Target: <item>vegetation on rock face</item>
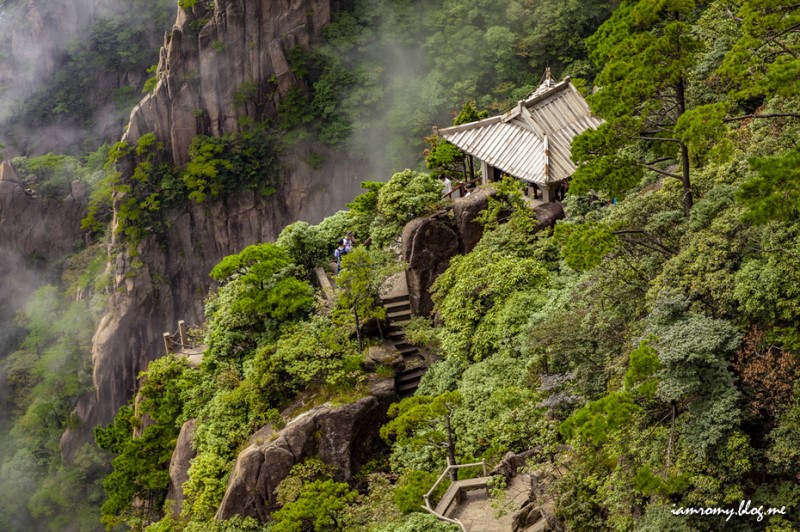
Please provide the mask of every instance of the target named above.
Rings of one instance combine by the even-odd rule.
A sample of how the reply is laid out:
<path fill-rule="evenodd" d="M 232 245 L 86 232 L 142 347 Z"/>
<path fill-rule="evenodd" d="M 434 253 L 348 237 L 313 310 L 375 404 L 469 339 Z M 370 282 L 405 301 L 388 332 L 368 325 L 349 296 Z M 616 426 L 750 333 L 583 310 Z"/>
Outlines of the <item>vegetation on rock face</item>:
<path fill-rule="evenodd" d="M 10 1 L 1 6 L 4 10 L 4 20 L 23 36 L 29 30 L 33 36 L 40 32 L 52 32 L 52 42 L 32 42 L 20 45 L 26 38 L 8 39 L 0 51 L 0 58 L 5 70 L 14 72 L 14 79 L 6 79 L 0 93 L 11 112 L 3 108 L 3 134 L 10 137 L 8 144 L 28 154 L 42 145 L 76 155 L 117 138 L 132 108 L 140 99 L 145 69 L 153 62 L 163 41 L 163 31 L 173 23 L 176 8 L 174 0 L 125 0 L 117 2 L 105 0 L 93 3 L 91 10 L 68 6 L 21 6 L 22 2 Z M 32 58 L 40 60 L 40 64 L 22 64 Z M 36 29 L 36 23 L 45 25 Z"/>
<path fill-rule="evenodd" d="M 116 234 L 124 235 L 129 245 L 134 249 L 145 236 L 163 234 L 169 226 L 168 216 L 173 209 L 184 204 L 187 199 L 198 202 L 247 190 L 254 190 L 265 196 L 273 194 L 275 178 L 279 171 L 272 137 L 263 129 L 217 137 L 198 135 L 192 142 L 189 162 L 181 169 L 171 163 L 163 142 L 152 132 L 140 137 L 135 148 L 121 141 L 109 149 L 103 177 L 92 189 L 87 217 L 82 221 L 82 228 L 95 232 L 103 232 L 114 214 Z"/>

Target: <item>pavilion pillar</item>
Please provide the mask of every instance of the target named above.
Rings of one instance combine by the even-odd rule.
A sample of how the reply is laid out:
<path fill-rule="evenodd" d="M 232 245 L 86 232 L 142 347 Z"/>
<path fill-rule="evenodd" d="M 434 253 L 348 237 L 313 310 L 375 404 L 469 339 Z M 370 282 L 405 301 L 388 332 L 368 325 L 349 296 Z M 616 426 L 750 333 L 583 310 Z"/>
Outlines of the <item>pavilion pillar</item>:
<path fill-rule="evenodd" d="M 488 177 L 490 172 L 492 168 L 486 161 L 482 160 L 481 161 L 481 168 L 482 180 L 482 184 L 485 185 L 488 183 Z"/>

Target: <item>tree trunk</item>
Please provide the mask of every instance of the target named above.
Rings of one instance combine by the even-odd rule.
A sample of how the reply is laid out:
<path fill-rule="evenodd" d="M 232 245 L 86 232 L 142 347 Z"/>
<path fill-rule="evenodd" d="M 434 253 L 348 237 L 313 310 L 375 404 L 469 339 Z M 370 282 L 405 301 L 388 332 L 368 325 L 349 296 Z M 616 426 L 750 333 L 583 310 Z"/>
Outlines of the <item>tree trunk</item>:
<path fill-rule="evenodd" d="M 669 470 L 671 466 L 671 456 L 672 446 L 675 428 L 676 406 L 674 399 L 671 403 L 671 410 L 672 416 L 670 433 L 668 446 L 667 453 L 667 475 L 669 475 Z"/>
<path fill-rule="evenodd" d="M 688 149 L 686 145 L 682 143 L 681 146 L 682 172 L 683 194 L 682 200 L 685 218 L 689 218 L 693 204 L 693 200 L 689 173 L 690 171 L 690 167 Z"/>
<path fill-rule="evenodd" d="M 475 177 L 474 164 L 473 156 L 472 155 L 468 155 L 469 167 L 469 180 L 470 182 L 474 181 Z"/>
<path fill-rule="evenodd" d="M 689 218 L 691 209 L 693 205 L 693 200 L 690 179 L 690 165 L 688 149 L 685 143 L 681 142 L 681 155 L 683 192 L 683 196 L 682 200 L 685 218 Z M 676 88 L 678 102 L 678 120 L 686 111 L 685 83 L 682 77 L 678 82 Z"/>
<path fill-rule="evenodd" d="M 361 333 L 360 329 L 360 325 L 359 318 L 357 310 L 357 305 L 353 305 L 353 311 L 355 319 L 356 330 L 358 342 L 359 349 L 359 353 L 363 352 L 363 342 Z"/>
<path fill-rule="evenodd" d="M 456 462 L 454 448 L 455 446 L 452 432 L 451 423 L 451 413 L 449 412 L 445 418 L 446 427 L 448 443 L 448 451 L 449 463 L 456 466 Z M 455 482 L 457 479 L 457 475 L 456 470 L 450 470 L 449 474 L 451 481 Z"/>

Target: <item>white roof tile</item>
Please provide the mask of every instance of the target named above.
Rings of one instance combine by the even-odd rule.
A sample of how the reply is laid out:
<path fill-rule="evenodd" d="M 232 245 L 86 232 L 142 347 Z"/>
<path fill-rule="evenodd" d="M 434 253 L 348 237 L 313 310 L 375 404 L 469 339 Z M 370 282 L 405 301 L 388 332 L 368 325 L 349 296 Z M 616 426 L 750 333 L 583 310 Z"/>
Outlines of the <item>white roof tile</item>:
<path fill-rule="evenodd" d="M 570 158 L 570 145 L 574 136 L 601 124 L 602 120 L 592 115 L 588 105 L 568 79 L 556 84 L 545 82 L 531 95 L 505 114 L 470 123 L 438 130 L 439 135 L 464 151 L 513 176 L 530 182 L 542 184 L 560 181 L 569 177 L 576 169 Z M 542 133 L 537 132 L 527 122 L 522 110 L 523 106 L 529 111 L 530 117 Z M 546 158 L 543 134 L 548 137 L 548 153 Z"/>

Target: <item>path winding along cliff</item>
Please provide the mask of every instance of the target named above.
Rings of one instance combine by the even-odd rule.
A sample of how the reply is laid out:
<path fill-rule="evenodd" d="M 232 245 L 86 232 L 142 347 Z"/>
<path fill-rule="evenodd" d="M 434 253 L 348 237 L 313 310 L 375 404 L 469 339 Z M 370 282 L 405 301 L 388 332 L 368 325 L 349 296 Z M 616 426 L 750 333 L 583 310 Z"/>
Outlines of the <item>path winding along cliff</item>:
<path fill-rule="evenodd" d="M 124 252 L 111 256 L 109 264 L 115 280 L 107 312 L 94 335 L 93 376 L 95 391 L 82 398 L 76 409 L 82 427 L 67 431 L 62 438 L 62 453 L 68 461 L 77 446 L 91 438 L 90 426 L 110 422 L 120 406 L 126 403 L 134 392 L 137 374 L 153 359 L 161 355 L 161 335 L 181 318 L 194 325 L 202 320 L 202 300 L 211 283 L 207 273 L 223 257 L 256 242 L 274 239 L 285 225 L 300 218 L 315 223 L 353 198 L 362 179 L 358 162 L 320 146 L 297 145 L 282 155 L 278 191 L 267 198 L 252 192 L 242 192 L 221 200 L 187 205 L 169 214 L 172 224 L 165 238 L 143 240 L 136 260 Z M 291 88 L 301 83 L 288 68 L 287 50 L 313 43 L 330 19 L 331 0 L 216 0 L 210 12 L 201 1 L 190 13 L 180 12 L 175 26 L 164 42 L 158 69 L 159 82 L 154 92 L 143 99 L 131 114 L 130 125 L 123 139 L 132 143 L 146 133 L 152 132 L 169 147 L 175 164 L 186 163 L 191 139 L 198 134 L 222 134 L 236 132 L 243 118 L 258 120 L 274 116 L 280 99 Z M 326 159 L 323 168 L 315 169 L 305 163 L 312 151 Z M 207 21 L 198 32 L 197 21 Z M 241 99 L 245 87 L 249 97 Z"/>

